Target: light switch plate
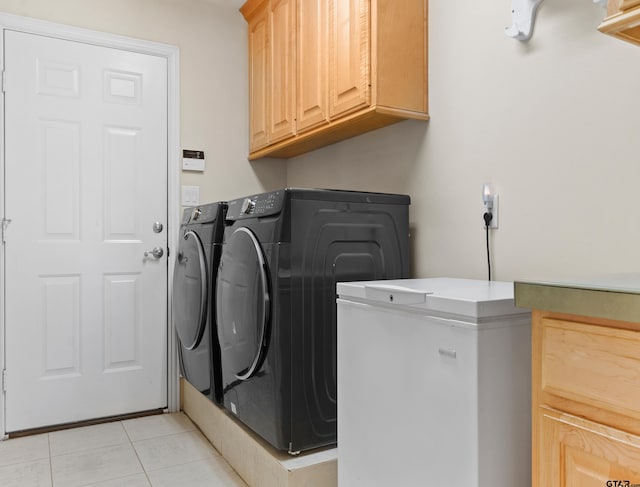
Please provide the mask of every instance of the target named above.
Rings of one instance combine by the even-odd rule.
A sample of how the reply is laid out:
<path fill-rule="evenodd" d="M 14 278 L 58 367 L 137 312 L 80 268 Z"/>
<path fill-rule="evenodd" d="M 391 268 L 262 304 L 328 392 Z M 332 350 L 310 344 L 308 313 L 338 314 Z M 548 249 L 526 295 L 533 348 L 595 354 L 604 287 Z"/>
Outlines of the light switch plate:
<path fill-rule="evenodd" d="M 199 186 L 188 186 L 182 185 L 182 206 L 195 206 L 199 204 Z"/>

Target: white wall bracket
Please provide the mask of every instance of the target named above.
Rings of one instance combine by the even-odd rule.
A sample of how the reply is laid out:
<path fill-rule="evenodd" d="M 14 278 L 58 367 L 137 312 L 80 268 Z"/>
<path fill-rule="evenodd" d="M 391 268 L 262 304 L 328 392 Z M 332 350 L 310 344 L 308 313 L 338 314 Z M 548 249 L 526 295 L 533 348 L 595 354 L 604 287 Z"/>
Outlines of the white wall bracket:
<path fill-rule="evenodd" d="M 506 35 L 521 41 L 527 41 L 531 38 L 538 9 L 543 0 L 511 0 L 512 8 L 512 26 L 505 28 Z M 593 3 L 606 8 L 609 0 L 593 0 Z"/>
<path fill-rule="evenodd" d="M 543 0 L 512 0 L 512 26 L 505 29 L 506 35 L 521 41 L 526 41 L 530 39 L 532 35 L 537 11 Z"/>

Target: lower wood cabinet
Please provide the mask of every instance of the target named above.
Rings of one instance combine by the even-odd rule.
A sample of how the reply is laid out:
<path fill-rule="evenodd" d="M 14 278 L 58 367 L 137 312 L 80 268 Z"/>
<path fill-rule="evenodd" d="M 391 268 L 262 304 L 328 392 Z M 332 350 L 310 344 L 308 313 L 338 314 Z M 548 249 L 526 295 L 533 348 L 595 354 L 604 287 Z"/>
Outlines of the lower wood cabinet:
<path fill-rule="evenodd" d="M 574 416 L 547 408 L 540 408 L 538 412 L 539 430 L 540 477 L 533 485 L 549 487 L 559 487 L 564 486 L 585 487 L 628 486 L 640 483 L 640 437 Z"/>
<path fill-rule="evenodd" d="M 533 408 L 532 423 L 533 487 L 596 487 L 640 485 L 640 324 L 556 313 L 535 310 L 532 316 L 532 349 Z"/>

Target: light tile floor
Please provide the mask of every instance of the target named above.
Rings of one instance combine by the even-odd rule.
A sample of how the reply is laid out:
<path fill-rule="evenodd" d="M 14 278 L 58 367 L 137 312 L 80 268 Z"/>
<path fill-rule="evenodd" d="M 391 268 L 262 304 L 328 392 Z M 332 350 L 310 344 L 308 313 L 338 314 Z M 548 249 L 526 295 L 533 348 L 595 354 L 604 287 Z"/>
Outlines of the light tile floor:
<path fill-rule="evenodd" d="M 0 487 L 82 487 L 86 486 L 113 487 L 173 486 L 188 487 L 210 486 L 221 487 L 247 487 L 244 482 L 183 413 L 157 415 L 117 422 L 107 423 L 0 441 Z"/>

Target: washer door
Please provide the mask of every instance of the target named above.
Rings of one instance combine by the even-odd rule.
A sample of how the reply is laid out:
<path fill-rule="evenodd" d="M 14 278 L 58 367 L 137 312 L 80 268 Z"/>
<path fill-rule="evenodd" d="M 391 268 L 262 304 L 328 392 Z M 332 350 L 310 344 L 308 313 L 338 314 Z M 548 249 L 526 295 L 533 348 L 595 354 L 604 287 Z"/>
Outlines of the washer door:
<path fill-rule="evenodd" d="M 189 350 L 195 349 L 199 344 L 204 334 L 207 317 L 208 277 L 205 252 L 201 240 L 195 232 L 189 231 L 184 234 L 180 244 L 174 272 L 173 305 L 173 317 L 179 339 L 183 347 Z"/>
<path fill-rule="evenodd" d="M 225 243 L 217 276 L 216 294 L 218 335 L 223 356 L 223 379 L 225 387 L 237 382 L 249 379 L 260 369 L 267 351 L 270 327 L 270 306 L 269 283 L 265 257 L 259 242 L 251 230 L 244 227 L 237 228 Z"/>

